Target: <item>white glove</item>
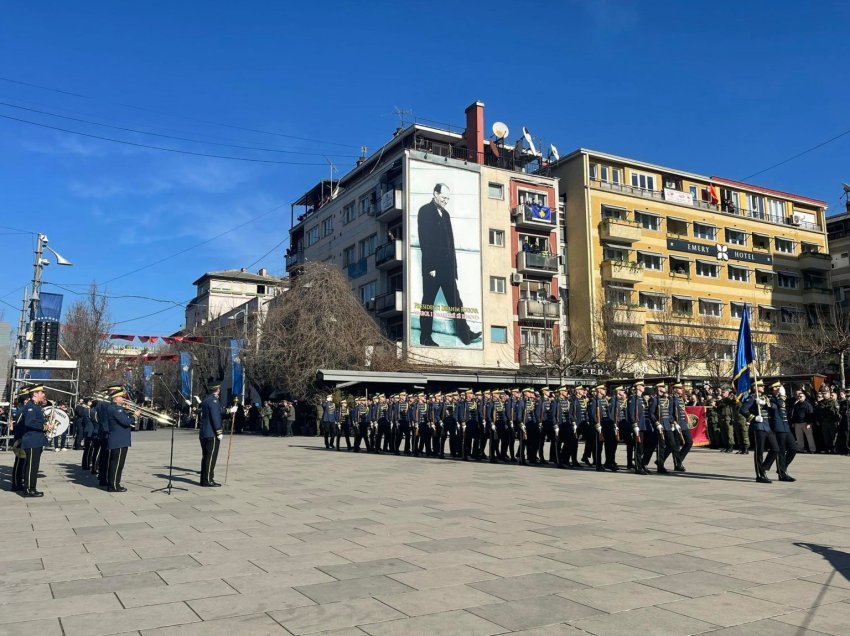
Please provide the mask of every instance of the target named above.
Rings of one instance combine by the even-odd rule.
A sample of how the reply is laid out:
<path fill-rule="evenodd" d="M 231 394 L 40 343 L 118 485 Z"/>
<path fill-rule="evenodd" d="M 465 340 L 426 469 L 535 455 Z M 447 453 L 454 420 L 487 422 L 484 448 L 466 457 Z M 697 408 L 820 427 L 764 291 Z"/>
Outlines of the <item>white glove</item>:
<path fill-rule="evenodd" d="M 236 406 L 232 406 L 228 408 L 227 412 L 228 414 L 232 414 L 236 412 L 237 408 Z"/>
<path fill-rule="evenodd" d="M 640 430 L 638 426 L 634 426 L 633 429 L 635 435 L 639 435 Z"/>
<path fill-rule="evenodd" d="M 680 432 L 681 430 L 681 428 L 679 424 L 677 423 L 673 425 L 675 426 L 674 427 L 677 432 Z"/>
<path fill-rule="evenodd" d="M 572 426 L 574 434 L 578 433 L 577 432 L 577 425 L 573 424 L 575 425 Z"/>
<path fill-rule="evenodd" d="M 598 432 L 600 432 L 602 429 L 601 425 L 596 425 L 595 430 Z"/>
<path fill-rule="evenodd" d="M 756 422 L 759 423 L 763 422 L 763 417 L 759 415 L 754 418 L 755 423 Z"/>
<path fill-rule="evenodd" d="M 220 433 L 216 436 L 219 441 L 223 439 L 223 435 L 224 434 Z"/>

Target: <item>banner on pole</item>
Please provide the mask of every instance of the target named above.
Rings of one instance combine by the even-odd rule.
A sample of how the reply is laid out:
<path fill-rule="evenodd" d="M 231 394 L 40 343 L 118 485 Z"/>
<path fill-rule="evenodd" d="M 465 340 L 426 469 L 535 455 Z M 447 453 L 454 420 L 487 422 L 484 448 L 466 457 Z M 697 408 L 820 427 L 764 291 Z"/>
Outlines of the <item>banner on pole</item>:
<path fill-rule="evenodd" d="M 152 381 L 153 371 L 153 365 L 144 365 L 143 370 L 144 386 L 143 390 L 143 394 L 144 400 L 148 401 L 152 400 L 153 385 Z"/>
<path fill-rule="evenodd" d="M 230 339 L 231 351 L 231 391 L 233 396 L 242 396 L 244 385 L 244 371 L 241 359 L 242 340 Z"/>
<path fill-rule="evenodd" d="M 702 406 L 686 406 L 685 409 L 688 419 L 688 423 L 693 440 L 693 446 L 697 447 L 702 446 L 706 446 L 710 444 L 707 425 L 706 411 L 706 407 Z"/>
<path fill-rule="evenodd" d="M 191 398 L 191 369 L 192 363 L 191 354 L 188 352 L 180 352 L 180 380 L 181 384 L 180 393 L 186 398 Z"/>

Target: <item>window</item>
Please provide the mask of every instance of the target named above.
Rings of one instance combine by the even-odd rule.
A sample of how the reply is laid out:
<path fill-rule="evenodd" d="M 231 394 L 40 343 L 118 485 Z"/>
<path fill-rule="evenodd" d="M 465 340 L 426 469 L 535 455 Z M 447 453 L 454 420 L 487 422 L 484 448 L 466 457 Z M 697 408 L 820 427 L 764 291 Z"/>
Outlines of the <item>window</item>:
<path fill-rule="evenodd" d="M 265 295 L 266 293 L 266 285 L 257 285 L 256 287 L 258 296 L 259 295 Z"/>
<path fill-rule="evenodd" d="M 634 212 L 634 218 L 636 222 L 640 223 L 643 229 L 654 231 L 660 231 L 661 221 L 660 216 L 646 212 L 640 212 L 636 210 Z"/>
<path fill-rule="evenodd" d="M 361 303 L 365 304 L 369 301 L 375 298 L 376 294 L 377 285 L 377 281 L 373 281 L 361 286 L 359 289 Z"/>
<path fill-rule="evenodd" d="M 644 308 L 650 311 L 663 311 L 665 307 L 665 301 L 666 299 L 663 295 L 645 292 L 639 292 L 639 305 Z"/>
<path fill-rule="evenodd" d="M 494 246 L 501 247 L 505 247 L 505 232 L 502 230 L 493 229 L 489 229 L 489 245 Z"/>
<path fill-rule="evenodd" d="M 605 294 L 606 302 L 612 304 L 622 306 L 630 306 L 632 302 L 633 289 L 629 288 L 616 286 L 608 286 L 605 290 Z"/>
<path fill-rule="evenodd" d="M 333 217 L 331 216 L 326 218 L 321 221 L 321 237 L 327 237 L 333 233 Z"/>
<path fill-rule="evenodd" d="M 551 345 L 551 331 L 540 329 L 524 328 L 520 330 L 521 342 L 521 346 L 525 348 L 543 348 Z"/>
<path fill-rule="evenodd" d="M 825 275 L 813 272 L 809 272 L 804 275 L 804 289 L 811 289 L 828 291 L 829 289 Z"/>
<path fill-rule="evenodd" d="M 769 237 L 767 235 L 757 234 L 754 233 L 752 236 L 753 244 L 754 249 L 769 251 L 770 247 Z"/>
<path fill-rule="evenodd" d="M 749 212 L 750 211 L 751 218 L 766 219 L 765 200 L 763 196 L 751 194 L 746 194 Z"/>
<path fill-rule="evenodd" d="M 727 228 L 725 231 L 726 242 L 733 245 L 740 245 L 742 246 L 746 244 L 746 233 L 738 230 Z"/>
<path fill-rule="evenodd" d="M 603 247 L 603 260 L 614 261 L 627 261 L 630 249 L 614 244 L 605 244 Z"/>
<path fill-rule="evenodd" d="M 738 192 L 725 188 L 721 188 L 721 202 L 723 211 L 730 214 L 740 214 L 740 196 Z"/>
<path fill-rule="evenodd" d="M 796 308 L 792 307 L 782 307 L 780 311 L 780 321 L 784 324 L 794 324 L 800 322 L 803 314 L 803 312 Z"/>
<path fill-rule="evenodd" d="M 680 236 L 688 236 L 688 222 L 683 219 L 672 217 L 667 217 L 667 233 Z"/>
<path fill-rule="evenodd" d="M 517 191 L 518 201 L 520 205 L 530 205 L 534 204 L 545 207 L 547 203 L 548 198 L 546 193 L 542 192 L 521 189 Z"/>
<path fill-rule="evenodd" d="M 760 305 L 758 309 L 758 319 L 763 322 L 775 323 L 777 318 L 776 311 L 774 307 L 770 306 Z"/>
<path fill-rule="evenodd" d="M 363 240 L 359 241 L 359 258 L 361 259 L 369 257 L 374 253 L 377 246 L 377 234 L 372 234 L 372 235 Z"/>
<path fill-rule="evenodd" d="M 489 198 L 503 200 L 504 198 L 504 187 L 502 183 L 488 182 L 488 194 Z"/>
<path fill-rule="evenodd" d="M 601 209 L 602 217 L 604 219 L 611 219 L 626 220 L 628 215 L 628 211 L 626 209 L 612 206 L 603 205 Z"/>
<path fill-rule="evenodd" d="M 343 250 L 342 257 L 342 266 L 347 267 L 353 263 L 356 259 L 356 245 L 350 245 Z"/>
<path fill-rule="evenodd" d="M 497 326 L 493 325 L 495 326 L 491 326 L 491 343 L 498 344 L 504 344 L 508 342 L 507 337 L 507 327 L 503 326 Z"/>
<path fill-rule="evenodd" d="M 794 253 L 794 241 L 777 237 L 775 239 L 775 247 L 777 252 L 792 254 Z"/>
<path fill-rule="evenodd" d="M 590 163 L 589 166 L 589 176 L 590 180 L 597 180 L 598 178 L 598 165 L 594 163 Z"/>
<path fill-rule="evenodd" d="M 369 214 L 372 210 L 372 194 L 368 194 L 361 197 L 358 201 L 358 216 L 361 216 L 365 214 Z"/>
<path fill-rule="evenodd" d="M 784 202 L 774 199 L 768 199 L 768 214 L 771 221 L 778 223 L 783 223 L 785 219 L 785 207 Z"/>
<path fill-rule="evenodd" d="M 600 180 L 604 182 L 609 182 L 615 184 L 619 184 L 622 182 L 621 177 L 622 173 L 621 169 L 603 165 L 600 165 Z"/>
<path fill-rule="evenodd" d="M 343 225 L 347 225 L 356 219 L 357 215 L 356 206 L 354 202 L 351 202 L 343 207 L 342 211 L 343 221 Z"/>
<path fill-rule="evenodd" d="M 631 186 L 645 190 L 655 190 L 655 176 L 649 174 L 636 172 L 632 171 L 631 176 Z"/>
<path fill-rule="evenodd" d="M 547 284 L 541 281 L 526 280 L 521 283 L 519 288 L 520 294 L 520 299 L 525 300 L 543 300 L 549 297 L 549 288 Z"/>
<path fill-rule="evenodd" d="M 774 273 L 769 270 L 760 270 L 756 269 L 756 285 L 768 286 L 772 287 L 774 283 Z"/>
<path fill-rule="evenodd" d="M 718 317 L 722 316 L 722 302 L 709 299 L 699 299 L 699 314 L 703 316 Z"/>
<path fill-rule="evenodd" d="M 682 182 L 681 178 L 667 175 L 663 177 L 664 183 L 664 187 L 668 189 L 672 189 L 682 191 Z"/>
<path fill-rule="evenodd" d="M 690 185 L 689 188 L 689 192 L 691 196 L 693 201 L 696 202 L 699 200 L 699 193 L 698 186 L 694 185 Z"/>
<path fill-rule="evenodd" d="M 681 275 L 690 276 L 690 261 L 685 258 L 670 256 L 670 272 L 677 275 Z"/>
<path fill-rule="evenodd" d="M 799 276 L 793 273 L 785 272 L 777 272 L 777 285 L 779 288 L 792 289 L 799 289 L 800 285 L 800 280 Z"/>
<path fill-rule="evenodd" d="M 714 241 L 716 238 L 717 232 L 717 228 L 713 226 L 700 223 L 694 223 L 693 226 L 695 238 Z"/>
<path fill-rule="evenodd" d="M 313 245 L 318 242 L 320 238 L 319 233 L 319 227 L 318 225 L 309 229 L 306 234 L 306 243 L 308 247 Z"/>
<path fill-rule="evenodd" d="M 816 254 L 820 252 L 820 249 L 818 245 L 809 243 L 801 242 L 801 253 L 808 254 Z"/>
<path fill-rule="evenodd" d="M 491 276 L 489 280 L 490 280 L 490 292 L 495 293 L 504 294 L 506 290 L 506 279 L 503 277 L 499 277 Z"/>
<path fill-rule="evenodd" d="M 729 265 L 727 266 L 728 276 L 729 280 L 740 282 L 748 282 L 750 270 L 746 268 Z"/>
<path fill-rule="evenodd" d="M 703 277 L 718 278 L 720 267 L 718 264 L 712 263 L 706 261 L 696 260 L 696 274 Z"/>
<path fill-rule="evenodd" d="M 743 317 L 744 311 L 745 303 L 732 301 L 734 302 L 730 302 L 730 313 L 731 317 L 735 319 L 739 319 Z M 751 318 L 753 311 L 750 305 L 749 312 Z"/>
<path fill-rule="evenodd" d="M 685 317 L 692 317 L 693 313 L 693 299 L 689 297 L 679 296 L 672 296 L 672 311 L 676 316 Z"/>
<path fill-rule="evenodd" d="M 519 234 L 520 246 L 523 251 L 545 255 L 549 255 L 550 251 L 550 247 L 549 238 L 535 235 Z"/>
<path fill-rule="evenodd" d="M 663 271 L 663 260 L 661 255 L 647 252 L 637 252 L 637 262 L 643 265 L 644 268 L 648 270 Z"/>

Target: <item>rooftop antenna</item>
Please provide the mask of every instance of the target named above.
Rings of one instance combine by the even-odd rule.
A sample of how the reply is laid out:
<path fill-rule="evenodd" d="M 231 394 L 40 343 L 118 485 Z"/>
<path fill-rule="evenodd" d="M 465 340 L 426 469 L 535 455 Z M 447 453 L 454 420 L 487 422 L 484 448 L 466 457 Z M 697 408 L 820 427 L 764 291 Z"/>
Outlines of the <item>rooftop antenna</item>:
<path fill-rule="evenodd" d="M 368 151 L 368 150 L 367 146 L 363 145 L 361 145 L 360 150 L 360 159 L 366 159 Z"/>
<path fill-rule="evenodd" d="M 850 212 L 850 184 L 846 183 L 842 183 L 843 190 L 844 192 L 843 197 L 845 200 L 845 207 L 847 212 Z"/>
<path fill-rule="evenodd" d="M 406 115 L 412 115 L 413 112 L 412 109 L 402 109 L 395 105 L 394 111 L 400 122 L 400 127 L 404 128 L 406 124 L 405 119 Z"/>
<path fill-rule="evenodd" d="M 333 162 L 329 159 L 325 157 L 330 169 L 330 179 L 331 189 L 330 200 L 335 199 L 338 194 L 339 188 L 339 184 L 334 185 L 334 175 L 337 171 L 337 168 Z"/>

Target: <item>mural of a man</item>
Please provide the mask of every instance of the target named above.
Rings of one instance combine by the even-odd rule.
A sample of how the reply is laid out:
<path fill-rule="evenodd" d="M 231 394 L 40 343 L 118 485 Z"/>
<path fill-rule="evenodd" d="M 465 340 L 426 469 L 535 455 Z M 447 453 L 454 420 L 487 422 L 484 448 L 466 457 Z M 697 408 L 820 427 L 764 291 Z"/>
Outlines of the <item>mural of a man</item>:
<path fill-rule="evenodd" d="M 454 324 L 455 335 L 466 346 L 481 337 L 481 332 L 474 332 L 470 330 L 462 310 L 463 306 L 457 287 L 458 271 L 457 258 L 451 219 L 447 208 L 451 197 L 451 192 L 447 184 L 437 183 L 433 191 L 433 200 L 420 208 L 418 215 L 418 232 L 422 258 L 423 295 L 422 300 L 423 309 L 420 319 L 420 344 L 424 346 L 439 346 L 432 338 L 432 332 L 434 316 L 433 307 L 438 293 L 441 288 L 450 312 L 455 313 Z"/>

